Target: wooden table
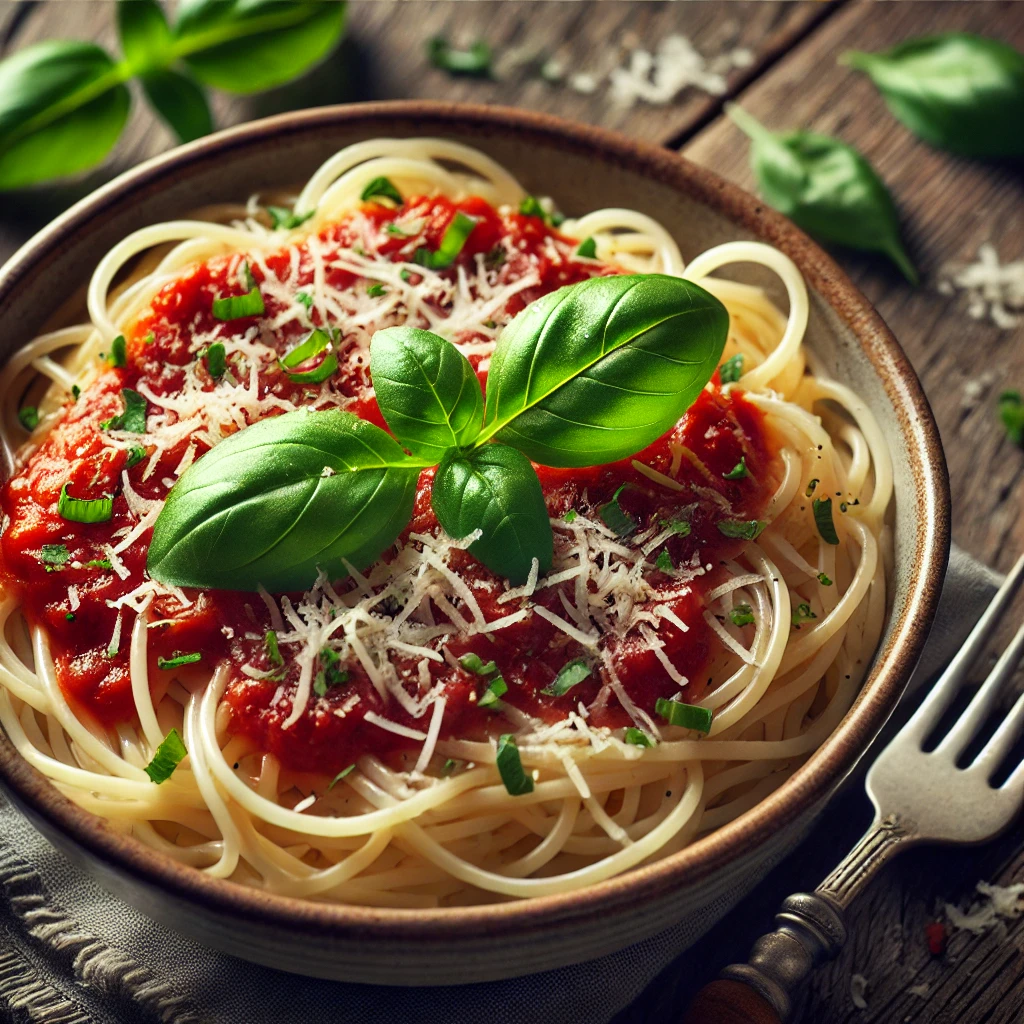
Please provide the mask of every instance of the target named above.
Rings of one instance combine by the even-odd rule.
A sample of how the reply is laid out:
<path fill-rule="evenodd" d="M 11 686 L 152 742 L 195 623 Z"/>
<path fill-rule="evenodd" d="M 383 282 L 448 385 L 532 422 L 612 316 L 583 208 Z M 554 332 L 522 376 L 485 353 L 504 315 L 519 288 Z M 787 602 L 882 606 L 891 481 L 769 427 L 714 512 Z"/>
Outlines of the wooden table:
<path fill-rule="evenodd" d="M 858 146 L 874 163 L 894 193 L 923 284 L 911 289 L 885 261 L 846 252 L 836 254 L 896 333 L 925 384 L 946 445 L 954 500 L 954 539 L 975 555 L 1005 570 L 1024 546 L 1024 454 L 1008 442 L 995 416 L 995 397 L 1002 387 L 1024 387 L 1023 333 L 969 317 L 963 295 L 945 296 L 936 289 L 941 264 L 973 260 L 980 244 L 991 241 L 1004 262 L 1024 256 L 1024 183 L 1018 171 L 947 156 L 915 140 L 889 114 L 868 81 L 836 65 L 837 55 L 848 48 L 876 50 L 927 32 L 968 30 L 1000 37 L 1024 49 L 1024 6 L 1003 2 L 832 3 L 768 0 L 694 3 L 606 2 L 458 2 L 423 0 L 416 4 L 352 2 L 347 37 L 337 55 L 302 82 L 246 101 L 217 95 L 213 106 L 219 127 L 293 107 L 373 98 L 438 97 L 520 105 L 612 127 L 680 151 L 751 189 L 746 142 L 721 112 L 724 99 L 733 98 L 772 128 L 805 127 L 832 133 Z M 850 945 L 835 964 L 818 972 L 803 992 L 795 1019 L 806 1024 L 857 1022 L 864 1024 L 1007 1024 L 1024 1020 L 1024 923 L 1010 926 L 1009 936 L 956 934 L 942 958 L 929 955 L 923 931 L 943 901 L 964 902 L 979 878 L 1003 882 L 1024 878 L 1024 856 L 1014 835 L 978 851 L 915 851 L 891 866 L 853 909 Z M 853 791 L 832 804 L 809 842 L 680 960 L 616 1024 L 668 1024 L 677 1020 L 687 994 L 731 960 L 742 959 L 785 895 L 817 883 L 870 820 L 866 799 Z M 637 45 L 652 48 L 673 31 L 684 34 L 708 57 L 746 48 L 750 60 L 729 74 L 727 98 L 687 88 L 672 104 L 617 110 L 606 100 L 604 79 Z M 83 182 L 4 200 L 0 210 L 0 259 L 60 209 L 115 173 L 171 145 L 170 133 L 139 102 L 113 159 Z M 14 3 L 0 3 L 0 43 L 5 53 L 53 36 L 96 40 L 115 48 L 112 2 Z M 426 64 L 422 44 L 435 33 L 464 44 L 484 37 L 495 49 L 498 82 L 456 81 Z M 548 58 L 598 81 L 590 94 L 542 80 L 536 70 Z M 867 1010 L 856 1010 L 849 994 L 854 973 L 868 979 Z M 907 988 L 924 984 L 928 995 L 910 995 Z"/>

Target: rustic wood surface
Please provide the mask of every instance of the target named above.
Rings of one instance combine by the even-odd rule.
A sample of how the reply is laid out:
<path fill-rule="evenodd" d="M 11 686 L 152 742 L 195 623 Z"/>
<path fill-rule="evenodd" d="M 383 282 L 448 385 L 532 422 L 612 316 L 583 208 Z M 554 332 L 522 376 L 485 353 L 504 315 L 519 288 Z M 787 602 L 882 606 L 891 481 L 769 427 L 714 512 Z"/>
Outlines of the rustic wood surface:
<path fill-rule="evenodd" d="M 869 82 L 835 64 L 846 48 L 879 49 L 911 36 L 958 28 L 1000 37 L 1024 49 L 1024 5 L 1011 3 L 747 2 L 674 3 L 457 2 L 422 0 L 415 4 L 352 2 L 347 38 L 337 56 L 300 82 L 261 97 L 238 99 L 215 93 L 214 109 L 218 127 L 293 107 L 372 98 L 435 97 L 515 104 L 605 125 L 669 146 L 752 189 L 745 140 L 721 114 L 724 98 L 688 88 L 672 104 L 617 110 L 607 101 L 604 79 L 639 44 L 653 50 L 669 32 L 682 32 L 708 57 L 746 47 L 752 62 L 730 73 L 727 94 L 772 128 L 807 127 L 837 135 L 866 152 L 895 194 L 922 284 L 912 289 L 882 260 L 839 251 L 839 258 L 890 324 L 924 381 L 944 438 L 954 492 L 954 538 L 977 556 L 1005 569 L 1024 546 L 1024 523 L 1017 514 L 1024 497 L 1024 454 L 1008 443 L 995 417 L 994 398 L 1003 386 L 1024 387 L 1024 352 L 1020 333 L 970 318 L 963 295 L 941 295 L 936 286 L 942 264 L 973 259 L 980 244 L 992 241 L 1004 262 L 1024 256 L 1024 184 L 1018 170 L 951 157 L 917 142 L 890 116 Z M 1008 1024 L 1024 1020 L 1024 918 L 1005 934 L 955 935 L 941 958 L 929 955 L 923 931 L 945 901 L 964 904 L 978 879 L 1012 882 L 1024 878 L 1024 855 L 1014 834 L 976 851 L 914 851 L 889 867 L 853 909 L 850 945 L 835 964 L 818 972 L 802 992 L 795 1020 L 803 1024 L 898 1024 Z M 857 838 L 871 817 L 865 797 L 852 790 L 832 804 L 811 839 L 663 976 L 615 1024 L 675 1024 L 691 992 L 731 960 L 743 959 L 785 895 L 814 885 Z M 70 202 L 126 167 L 168 147 L 173 139 L 141 103 L 137 103 L 124 138 L 107 166 L 77 183 L 5 198 L 0 206 L 0 259 Z M 0 49 L 5 54 L 42 38 L 93 38 L 115 49 L 111 2 L 0 3 Z M 493 82 L 457 81 L 426 65 L 423 42 L 436 33 L 462 44 L 484 37 L 494 48 L 499 79 Z M 598 90 L 586 94 L 539 78 L 539 64 L 554 57 L 571 74 L 593 74 Z M 867 1010 L 856 1010 L 849 994 L 854 973 L 868 979 Z M 907 988 L 924 985 L 927 994 L 912 995 Z"/>

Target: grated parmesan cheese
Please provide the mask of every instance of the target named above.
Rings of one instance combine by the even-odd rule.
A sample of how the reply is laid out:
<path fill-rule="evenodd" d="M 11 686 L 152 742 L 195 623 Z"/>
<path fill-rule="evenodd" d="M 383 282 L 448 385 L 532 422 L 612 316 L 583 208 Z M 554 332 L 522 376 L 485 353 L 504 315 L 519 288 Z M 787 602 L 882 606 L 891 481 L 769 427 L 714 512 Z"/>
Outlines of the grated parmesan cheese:
<path fill-rule="evenodd" d="M 1002 330 L 1010 330 L 1024 323 L 1024 258 L 1002 264 L 995 247 L 990 241 L 980 245 L 974 263 L 948 263 L 940 268 L 938 290 L 943 294 L 952 295 L 959 291 L 966 292 L 968 300 L 967 312 L 974 319 L 988 319 Z"/>

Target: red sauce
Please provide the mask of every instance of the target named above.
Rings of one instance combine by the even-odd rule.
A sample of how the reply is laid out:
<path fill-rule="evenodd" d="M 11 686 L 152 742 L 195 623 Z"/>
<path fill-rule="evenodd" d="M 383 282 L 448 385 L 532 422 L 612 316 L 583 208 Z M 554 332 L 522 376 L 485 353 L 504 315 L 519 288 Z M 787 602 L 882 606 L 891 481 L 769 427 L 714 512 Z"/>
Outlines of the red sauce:
<path fill-rule="evenodd" d="M 118 555 L 122 565 L 103 566 L 109 550 L 136 522 L 120 484 L 129 456 L 104 444 L 102 423 L 122 411 L 121 388 L 145 386 L 157 397 L 180 391 L 195 333 L 212 331 L 230 338 L 269 321 L 285 307 L 265 293 L 265 315 L 220 323 L 211 314 L 215 297 L 242 293 L 239 256 L 201 264 L 161 291 L 129 333 L 127 367 L 103 370 L 0 494 L 7 525 L 0 539 L 0 579 L 17 592 L 30 622 L 43 626 L 51 639 L 60 686 L 75 710 L 108 726 L 134 718 L 129 671 L 129 641 L 136 613 L 109 605 L 143 583 L 149 531 Z M 686 489 L 674 493 L 638 472 L 629 461 L 581 470 L 538 469 L 551 515 L 562 516 L 571 510 L 593 519 L 624 483 L 618 502 L 641 530 L 658 520 L 677 520 L 683 507 L 692 530 L 688 536 L 672 535 L 664 545 L 674 565 L 695 562 L 712 568 L 669 604 L 688 632 L 663 620 L 657 631 L 667 657 L 689 680 L 682 699 L 698 700 L 708 684 L 704 672 L 714 640 L 704 619 L 702 593 L 714 583 L 719 563 L 738 552 L 742 542 L 726 539 L 716 526 L 724 512 L 708 495 L 713 490 L 732 503 L 731 519 L 759 519 L 777 480 L 776 452 L 767 440 L 760 412 L 735 391 L 727 398 L 714 387 L 706 389 L 674 429 L 636 458 L 664 474 L 674 461 L 670 444 L 683 444 L 692 454 L 675 474 Z M 282 681 L 255 681 L 239 671 L 242 664 L 270 670 L 260 639 L 270 625 L 267 610 L 251 593 L 185 591 L 191 604 L 183 611 L 175 598 L 157 597 L 149 609 L 150 682 L 156 697 L 182 670 L 208 674 L 224 658 L 236 667 L 224 698 L 232 713 L 229 729 L 277 755 L 288 769 L 335 773 L 368 749 L 382 754 L 418 745 L 364 721 L 368 710 L 423 732 L 428 718 L 413 719 L 392 700 L 385 705 L 358 664 L 348 665 L 349 680 L 309 703 L 303 716 L 285 730 L 299 669 L 290 663 L 283 683 L 285 699 L 271 705 Z M 455 265 L 473 266 L 477 254 L 491 255 L 504 240 L 508 280 L 535 271 L 541 282 L 510 299 L 505 318 L 557 287 L 616 269 L 575 260 L 573 244 L 535 217 L 499 213 L 480 199 L 412 198 L 399 213 L 374 203 L 321 232 L 317 242 L 326 254 L 359 246 L 359 240 L 395 219 L 422 222 L 427 245 L 436 249 L 457 208 L 479 219 Z M 543 617 L 533 615 L 495 633 L 453 640 L 448 647 L 456 657 L 472 652 L 496 663 L 509 689 L 503 701 L 550 722 L 598 699 L 604 682 L 598 670 L 561 698 L 542 695 L 562 666 L 586 652 Z M 477 704 L 487 680 L 445 664 L 431 663 L 432 682 L 443 681 L 447 698 L 442 737 L 481 738 L 509 728 L 507 718 Z M 679 688 L 635 631 L 609 649 L 630 699 L 651 714 L 657 698 L 679 694 Z M 147 458 L 126 469 L 132 489 L 142 498 L 165 498 L 173 471 L 192 442 L 201 456 L 205 447 L 189 437 L 149 468 Z M 471 583 L 499 582 L 473 590 L 488 620 L 509 614 L 519 605 L 497 603 L 505 585 L 467 552 L 452 552 L 451 566 Z M 347 408 L 383 426 L 364 371 L 344 360 L 332 384 L 352 400 Z M 66 521 L 57 512 L 63 485 L 74 498 L 114 495 L 112 520 L 89 525 Z M 273 368 L 259 373 L 259 393 L 302 402 L 304 389 Z M 428 503 L 432 470 L 423 472 L 411 531 L 429 532 L 438 526 Z M 615 698 L 606 697 L 589 710 L 593 725 L 624 726 L 632 723 Z M 296 321 L 277 331 L 262 329 L 261 340 L 285 353 L 306 330 Z M 160 660 L 199 650 L 202 662 L 184 670 L 160 669 Z M 537 591 L 533 601 L 566 618 L 556 586 Z M 356 275 L 329 267 L 326 276 L 333 288 L 366 287 Z M 267 258 L 269 271 L 285 280 L 292 255 L 286 249 Z M 408 241 L 397 235 L 377 243 L 377 252 L 395 259 Z M 43 545 L 65 545 L 68 557 L 60 566 L 44 561 Z M 417 679 L 416 659 L 392 658 L 401 678 Z M 311 286 L 314 272 L 303 257 L 296 287 Z M 743 457 L 750 472 L 743 480 L 723 479 Z M 673 580 L 656 570 L 647 577 L 657 589 L 668 590 Z M 215 386 L 201 357 L 199 373 L 208 391 Z M 109 650 L 119 614 L 122 621 L 118 649 Z M 335 714 L 355 693 L 361 700 L 343 714 Z M 77 607 L 71 612 L 70 587 L 77 594 Z"/>

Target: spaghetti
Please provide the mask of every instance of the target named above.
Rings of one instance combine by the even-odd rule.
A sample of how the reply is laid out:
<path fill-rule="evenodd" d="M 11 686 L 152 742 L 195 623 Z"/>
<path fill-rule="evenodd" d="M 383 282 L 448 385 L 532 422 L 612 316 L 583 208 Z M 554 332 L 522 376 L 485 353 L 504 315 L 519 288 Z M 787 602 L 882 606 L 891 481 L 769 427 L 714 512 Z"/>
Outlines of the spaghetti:
<path fill-rule="evenodd" d="M 103 257 L 87 289 L 88 322 L 44 333 L 14 356 L 2 375 L 2 433 L 8 469 L 0 550 L 0 722 L 22 755 L 71 799 L 147 844 L 212 875 L 294 896 L 379 906 L 440 906 L 569 891 L 667 855 L 738 816 L 781 784 L 835 727 L 854 700 L 882 630 L 892 473 L 884 439 L 870 411 L 848 387 L 827 378 L 803 344 L 809 305 L 802 277 L 787 256 L 759 242 L 727 242 L 685 264 L 673 238 L 647 215 L 614 208 L 563 221 L 484 154 L 449 142 L 425 139 L 360 142 L 326 161 L 287 209 L 250 203 L 138 230 Z M 432 470 L 424 471 L 412 523 L 384 558 L 339 582 L 323 577 L 305 594 L 206 592 L 164 585 L 146 574 L 146 547 L 168 491 L 195 460 L 232 433 L 266 417 L 300 408 L 343 408 L 382 425 L 369 378 L 368 342 L 376 329 L 408 323 L 451 340 L 484 378 L 496 340 L 517 311 L 553 289 L 601 274 L 652 272 L 687 277 L 720 299 L 731 321 L 723 366 L 674 430 L 629 461 L 583 470 L 538 469 L 556 541 L 553 566 L 516 588 L 484 567 L 437 526 L 427 498 Z M 286 353 L 316 325 L 337 331 L 336 362 L 327 374 L 290 373 Z M 783 315 L 760 289 L 712 275 L 743 261 L 769 267 L 784 283 L 790 311 Z M 460 211 L 475 225 L 450 266 L 435 268 L 414 259 L 420 248 L 436 249 Z M 226 321 L 210 314 L 214 299 L 254 288 L 261 308 Z M 172 729 L 188 754 L 155 776 Z M 678 706 L 702 711 L 676 720 Z"/>

